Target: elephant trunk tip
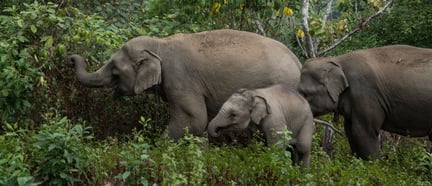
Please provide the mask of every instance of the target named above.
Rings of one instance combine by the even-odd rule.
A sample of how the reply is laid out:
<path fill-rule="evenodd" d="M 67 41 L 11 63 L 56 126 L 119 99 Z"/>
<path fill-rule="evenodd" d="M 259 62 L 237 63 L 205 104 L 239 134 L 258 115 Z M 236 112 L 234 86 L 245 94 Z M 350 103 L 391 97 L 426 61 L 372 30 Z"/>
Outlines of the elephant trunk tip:
<path fill-rule="evenodd" d="M 83 63 L 84 65 L 84 58 L 82 56 L 75 54 L 74 54 L 70 56 L 68 62 L 67 60 L 67 64 L 70 68 L 74 68 L 76 65 L 76 63 Z"/>
<path fill-rule="evenodd" d="M 219 137 L 221 135 L 221 131 L 219 127 L 216 126 L 211 123 L 210 124 L 208 130 L 209 135 L 212 137 Z"/>
<path fill-rule="evenodd" d="M 218 131 L 210 132 L 209 134 L 213 137 L 219 137 L 221 135 L 221 131 L 219 129 Z"/>

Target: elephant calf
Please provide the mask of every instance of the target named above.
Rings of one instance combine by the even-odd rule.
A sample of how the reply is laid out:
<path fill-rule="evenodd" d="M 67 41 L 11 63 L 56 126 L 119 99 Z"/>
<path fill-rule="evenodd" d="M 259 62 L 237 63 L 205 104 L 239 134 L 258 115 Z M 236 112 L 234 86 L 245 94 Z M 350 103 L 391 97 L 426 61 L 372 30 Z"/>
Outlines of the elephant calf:
<path fill-rule="evenodd" d="M 239 131 L 247 128 L 252 130 L 254 124 L 265 135 L 266 141 L 268 146 L 274 144 L 280 140 L 283 140 L 281 132 L 288 128 L 292 133 L 292 139 L 288 142 L 293 148 L 294 152 L 292 155 L 293 162 L 299 164 L 301 161 L 304 166 L 309 166 L 313 128 L 313 116 L 308 103 L 302 96 L 295 91 L 283 85 L 275 85 L 270 87 L 266 88 L 252 90 L 242 89 L 235 93 L 224 103 L 216 116 L 211 121 L 208 127 L 208 133 L 213 137 L 219 136 L 223 130 L 228 131 Z"/>

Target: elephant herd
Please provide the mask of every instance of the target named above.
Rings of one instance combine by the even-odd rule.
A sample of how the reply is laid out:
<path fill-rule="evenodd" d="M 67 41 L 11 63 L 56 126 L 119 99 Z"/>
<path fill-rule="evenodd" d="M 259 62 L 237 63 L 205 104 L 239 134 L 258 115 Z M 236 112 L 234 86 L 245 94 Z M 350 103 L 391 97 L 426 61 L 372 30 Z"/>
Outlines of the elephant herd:
<path fill-rule="evenodd" d="M 152 87 L 160 87 L 169 107 L 170 119 L 167 129 L 168 135 L 176 141 L 185 135 L 185 128 L 194 135 L 201 136 L 207 130 L 210 138 L 216 138 L 225 131 L 253 130 L 258 129 L 265 135 L 268 145 L 274 144 L 282 140 L 281 132 L 287 129 L 293 133 L 290 142 L 278 144 L 289 144 L 293 152 L 293 162 L 305 165 L 309 165 L 313 128 L 313 118 L 331 112 L 344 117 L 344 129 L 353 153 L 364 159 L 380 157 L 379 133 L 381 129 L 402 135 L 413 137 L 429 136 L 432 141 L 432 49 L 419 48 L 405 45 L 394 45 L 354 51 L 340 56 L 317 58 L 306 61 L 303 66 L 295 55 L 283 44 L 273 39 L 249 32 L 224 29 L 190 34 L 178 34 L 164 38 L 155 38 L 143 36 L 131 39 L 98 70 L 92 73 L 87 72 L 84 58 L 78 55 L 72 55 L 69 59 L 69 64 L 75 68 L 77 80 L 85 86 L 92 87 L 111 87 L 115 89 L 115 96 L 127 96 L 139 94 Z"/>

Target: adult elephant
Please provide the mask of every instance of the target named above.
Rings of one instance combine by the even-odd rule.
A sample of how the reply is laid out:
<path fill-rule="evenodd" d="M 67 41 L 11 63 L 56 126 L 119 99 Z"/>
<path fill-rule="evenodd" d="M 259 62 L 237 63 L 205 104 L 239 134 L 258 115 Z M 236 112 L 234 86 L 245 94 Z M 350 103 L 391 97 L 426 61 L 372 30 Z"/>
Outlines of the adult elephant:
<path fill-rule="evenodd" d="M 301 79 L 298 87 L 300 91 L 309 102 L 315 117 L 330 112 L 344 115 L 344 128 L 349 141 L 352 152 L 364 159 L 380 157 L 379 136 L 380 129 L 406 136 L 417 137 L 427 136 L 431 137 L 432 125 L 432 49 L 419 48 L 403 45 L 395 45 L 361 50 L 338 56 L 314 59 L 305 63 L 301 71 Z"/>
<path fill-rule="evenodd" d="M 144 36 L 133 38 L 111 57 L 107 63 L 98 70 L 92 73 L 86 72 L 84 59 L 78 55 L 70 56 L 70 63 L 75 67 L 77 79 L 84 85 L 90 87 L 115 87 L 115 95 L 136 95 L 154 86 L 160 86 L 169 105 L 170 119 L 167 130 L 170 137 L 176 140 L 184 136 L 184 130 L 186 126 L 193 135 L 200 135 L 206 130 L 208 119 L 215 116 L 223 102 L 233 93 L 240 88 L 247 88 L 252 89 L 280 83 L 285 83 L 295 87 L 299 81 L 301 64 L 296 56 L 285 46 L 281 43 L 272 39 L 248 32 L 232 30 L 216 30 L 191 34 L 179 34 L 164 38 L 153 38 Z"/>

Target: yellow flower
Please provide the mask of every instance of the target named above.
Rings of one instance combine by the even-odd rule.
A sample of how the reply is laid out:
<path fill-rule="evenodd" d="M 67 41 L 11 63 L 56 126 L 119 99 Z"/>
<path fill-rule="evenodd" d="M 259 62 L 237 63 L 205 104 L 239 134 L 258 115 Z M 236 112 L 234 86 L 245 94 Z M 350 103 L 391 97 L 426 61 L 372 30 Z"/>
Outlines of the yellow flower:
<path fill-rule="evenodd" d="M 224 0 L 224 4 L 228 4 L 228 0 Z"/>
<path fill-rule="evenodd" d="M 300 38 L 304 38 L 305 36 L 305 34 L 302 29 L 298 29 L 296 33 L 296 36 Z"/>
<path fill-rule="evenodd" d="M 216 2 L 216 3 L 213 4 L 211 12 L 214 14 L 214 13 L 218 13 L 221 7 L 221 4 Z"/>
<path fill-rule="evenodd" d="M 293 10 L 291 8 L 285 7 L 284 6 L 283 13 L 288 16 L 292 16 L 293 14 Z"/>
<path fill-rule="evenodd" d="M 279 16 L 280 14 L 280 10 L 278 10 L 275 12 L 275 16 Z"/>
<path fill-rule="evenodd" d="M 373 6 L 379 8 L 383 7 L 381 6 L 381 2 L 377 0 L 374 0 L 373 2 Z"/>

